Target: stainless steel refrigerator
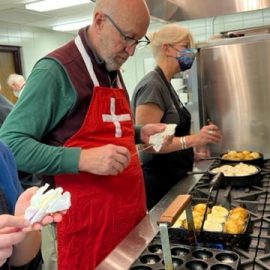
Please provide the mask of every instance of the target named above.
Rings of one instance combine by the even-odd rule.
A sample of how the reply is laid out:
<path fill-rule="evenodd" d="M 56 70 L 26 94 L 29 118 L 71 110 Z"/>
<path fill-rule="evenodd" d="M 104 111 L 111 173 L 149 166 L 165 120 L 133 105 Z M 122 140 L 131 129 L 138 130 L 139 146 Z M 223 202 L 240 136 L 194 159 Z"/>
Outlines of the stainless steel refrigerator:
<path fill-rule="evenodd" d="M 225 39 L 206 43 L 198 46 L 197 66 L 199 110 L 200 124 L 203 125 L 209 119 L 220 127 L 223 133 L 223 139 L 221 145 L 217 146 L 211 146 L 211 151 L 213 155 L 229 150 L 252 150 L 262 152 L 266 157 L 270 158 L 270 34 L 265 34 L 246 37 Z"/>

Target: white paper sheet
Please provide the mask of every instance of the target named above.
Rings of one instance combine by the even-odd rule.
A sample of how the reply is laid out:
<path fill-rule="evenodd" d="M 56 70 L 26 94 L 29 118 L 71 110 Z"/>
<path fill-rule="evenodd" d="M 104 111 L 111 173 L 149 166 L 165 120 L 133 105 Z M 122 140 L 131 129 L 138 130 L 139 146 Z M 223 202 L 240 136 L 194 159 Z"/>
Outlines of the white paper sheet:
<path fill-rule="evenodd" d="M 164 139 L 168 136 L 170 136 L 174 135 L 175 131 L 177 125 L 175 124 L 168 124 L 163 132 L 158 133 L 154 135 L 150 136 L 149 140 L 149 144 L 153 145 L 154 150 L 157 152 L 159 152 L 162 147 L 163 143 L 164 143 Z"/>
<path fill-rule="evenodd" d="M 43 185 L 45 186 L 40 187 L 36 193 L 32 196 L 30 206 L 26 209 L 25 213 L 24 218 L 30 221 L 31 225 L 36 222 L 40 222 L 47 214 L 51 214 L 57 212 L 67 210 L 71 206 L 70 193 L 65 191 L 63 194 L 63 189 L 59 187 L 55 189 L 51 189 L 46 192 L 49 186 L 48 184 Z"/>

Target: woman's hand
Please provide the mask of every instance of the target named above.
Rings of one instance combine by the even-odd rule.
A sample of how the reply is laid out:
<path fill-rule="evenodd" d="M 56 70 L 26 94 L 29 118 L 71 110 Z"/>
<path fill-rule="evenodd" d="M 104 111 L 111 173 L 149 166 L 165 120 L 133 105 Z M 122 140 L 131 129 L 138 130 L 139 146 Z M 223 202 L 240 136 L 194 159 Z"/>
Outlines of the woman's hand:
<path fill-rule="evenodd" d="M 221 132 L 217 126 L 213 124 L 208 125 L 204 126 L 203 126 L 200 131 L 196 134 L 197 138 L 197 144 L 195 145 L 204 145 L 210 143 L 220 143 L 222 136 Z"/>
<path fill-rule="evenodd" d="M 194 147 L 194 161 L 196 162 L 206 158 L 210 157 L 210 151 L 207 145 L 201 145 L 203 146 L 198 146 Z"/>

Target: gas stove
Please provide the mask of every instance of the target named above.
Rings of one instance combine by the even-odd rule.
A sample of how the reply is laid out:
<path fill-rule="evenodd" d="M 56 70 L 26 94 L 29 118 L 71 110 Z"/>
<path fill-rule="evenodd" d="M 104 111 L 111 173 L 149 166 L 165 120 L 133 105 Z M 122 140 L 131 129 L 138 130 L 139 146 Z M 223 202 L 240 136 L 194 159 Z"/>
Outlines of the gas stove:
<path fill-rule="evenodd" d="M 218 204 L 222 204 L 228 208 L 241 205 L 247 208 L 250 214 L 250 220 L 252 227 L 249 246 L 241 248 L 242 247 L 235 247 L 231 246 L 231 250 L 235 252 L 240 256 L 241 260 L 242 269 L 247 270 L 254 269 L 259 270 L 270 269 L 270 193 L 270 160 L 265 160 L 265 161 L 261 168 L 262 168 L 261 178 L 256 185 L 254 185 L 247 187 L 232 187 L 228 186 L 217 189 L 217 194 L 213 194 L 213 196 L 217 195 L 216 202 Z M 191 191 L 190 193 L 194 202 L 206 202 L 209 192 L 210 175 L 204 174 Z M 220 161 L 214 161 L 212 165 L 213 167 L 219 165 Z"/>
<path fill-rule="evenodd" d="M 236 268 L 234 267 L 230 268 L 223 265 L 221 268 L 217 268 L 213 265 L 206 268 L 185 268 L 182 264 L 181 268 L 174 264 L 174 269 L 220 269 L 263 270 L 270 269 L 270 183 L 270 160 L 265 160 L 264 164 L 261 166 L 262 170 L 260 180 L 255 183 L 257 184 L 246 187 L 230 186 L 221 186 L 213 191 L 211 198 L 213 204 L 220 204 L 229 209 L 235 206 L 243 206 L 249 211 L 250 215 L 248 234 L 243 238 L 239 244 L 221 245 L 214 243 L 200 243 L 202 248 L 219 249 L 230 252 L 239 256 L 241 262 L 241 266 Z M 155 252 L 150 251 L 153 246 L 161 248 L 159 234 L 157 234 L 152 241 L 133 265 L 130 269 L 165 269 L 151 264 L 154 259 Z M 192 196 L 192 203 L 206 202 L 208 198 L 211 179 L 211 175 L 205 173 L 189 191 Z M 171 234 L 170 237 L 171 248 L 173 249 L 173 245 L 187 244 L 181 239 L 177 239 L 177 236 Z M 210 169 L 220 164 L 220 160 L 216 160 L 211 164 Z M 142 264 L 144 258 L 150 258 L 150 264 L 146 263 Z M 193 267 L 203 267 L 194 265 Z M 159 255 L 161 260 L 163 256 Z M 176 259 L 182 258 L 178 256 Z M 177 246 L 181 249 L 182 247 Z"/>

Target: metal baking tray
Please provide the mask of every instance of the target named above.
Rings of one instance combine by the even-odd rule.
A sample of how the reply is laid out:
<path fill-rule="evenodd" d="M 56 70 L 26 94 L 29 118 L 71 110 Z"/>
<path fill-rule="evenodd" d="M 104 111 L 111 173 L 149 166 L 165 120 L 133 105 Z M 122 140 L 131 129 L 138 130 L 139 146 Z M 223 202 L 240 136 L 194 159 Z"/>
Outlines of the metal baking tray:
<path fill-rule="evenodd" d="M 235 269 L 240 270 L 241 268 L 240 258 L 239 255 L 232 251 L 215 249 L 195 246 L 192 246 L 170 243 L 173 265 L 174 270 L 194 269 L 215 270 L 231 270 Z M 156 239 L 154 239 L 143 252 L 130 268 L 130 270 L 165 270 L 162 249 L 160 242 Z"/>
<path fill-rule="evenodd" d="M 248 249 L 251 239 L 250 235 L 252 232 L 252 223 L 250 215 L 246 219 L 245 226 L 243 232 L 239 234 L 233 234 L 222 232 L 200 231 L 196 231 L 197 239 L 198 243 L 211 243 L 220 244 L 224 247 L 232 246 L 238 246 L 244 249 Z M 183 242 L 189 244 L 190 235 L 189 231 L 181 227 L 178 228 L 174 227 L 169 228 L 169 233 L 170 241 L 177 243 Z"/>

